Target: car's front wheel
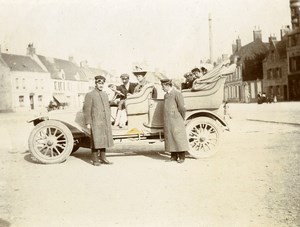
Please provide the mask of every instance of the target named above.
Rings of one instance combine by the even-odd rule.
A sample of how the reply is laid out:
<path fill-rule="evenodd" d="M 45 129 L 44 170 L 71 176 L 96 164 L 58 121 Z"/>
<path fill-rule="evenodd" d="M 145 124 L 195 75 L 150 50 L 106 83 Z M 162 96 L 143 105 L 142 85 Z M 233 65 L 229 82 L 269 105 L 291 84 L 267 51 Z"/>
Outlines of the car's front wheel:
<path fill-rule="evenodd" d="M 42 122 L 35 126 L 30 135 L 28 141 L 29 149 L 32 155 L 40 162 L 46 164 L 60 163 L 67 159 L 67 157 L 71 154 L 73 147 L 74 141 L 73 136 L 69 128 L 62 123 L 58 121 L 51 120 L 47 120 Z"/>

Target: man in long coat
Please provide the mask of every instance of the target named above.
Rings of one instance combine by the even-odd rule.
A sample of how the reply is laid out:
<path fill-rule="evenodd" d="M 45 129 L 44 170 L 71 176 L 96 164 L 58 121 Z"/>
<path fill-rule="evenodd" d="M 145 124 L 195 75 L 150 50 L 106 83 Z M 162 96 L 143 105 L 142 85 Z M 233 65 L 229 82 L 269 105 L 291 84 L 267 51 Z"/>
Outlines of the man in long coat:
<path fill-rule="evenodd" d="M 172 87 L 172 81 L 168 79 L 164 79 L 160 81 L 163 89 L 166 93 L 164 97 L 164 109 L 163 113 L 164 121 L 164 127 L 165 149 L 166 151 L 171 152 L 171 161 L 176 161 L 179 163 L 183 163 L 185 159 L 185 153 L 189 148 L 185 126 L 184 119 L 185 121 L 185 113 L 186 111 L 184 105 L 184 100 L 181 92 Z"/>
<path fill-rule="evenodd" d="M 113 141 L 111 123 L 111 115 L 109 103 L 108 96 L 103 90 L 104 85 L 105 81 L 105 77 L 101 76 L 95 76 L 95 89 L 92 91 L 86 94 L 84 103 L 83 107 L 83 111 L 86 125 L 91 131 L 91 139 L 92 161 L 93 165 L 97 166 L 101 165 L 98 159 L 98 151 L 100 151 L 100 161 L 105 164 L 113 164 L 106 159 L 106 148 L 113 146 Z"/>

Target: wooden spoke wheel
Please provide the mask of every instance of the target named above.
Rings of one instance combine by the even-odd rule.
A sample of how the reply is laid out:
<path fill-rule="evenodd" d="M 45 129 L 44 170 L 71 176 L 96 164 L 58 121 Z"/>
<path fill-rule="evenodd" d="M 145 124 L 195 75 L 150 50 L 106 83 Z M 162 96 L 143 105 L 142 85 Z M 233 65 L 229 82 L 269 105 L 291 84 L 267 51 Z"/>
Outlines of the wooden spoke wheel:
<path fill-rule="evenodd" d="M 30 152 L 39 162 L 47 164 L 58 163 L 65 161 L 72 151 L 74 142 L 73 136 L 71 132 L 68 127 L 61 122 L 52 120 L 47 120 L 49 121 L 44 121 L 36 125 L 32 131 L 29 137 L 28 143 Z"/>
<path fill-rule="evenodd" d="M 220 127 L 216 121 L 210 118 L 206 117 L 199 117 L 192 120 L 188 123 L 186 128 L 189 146 L 190 148 L 189 153 L 193 156 L 197 158 L 206 158 L 210 157 L 216 153 L 218 149 L 220 143 L 221 137 L 222 132 Z"/>

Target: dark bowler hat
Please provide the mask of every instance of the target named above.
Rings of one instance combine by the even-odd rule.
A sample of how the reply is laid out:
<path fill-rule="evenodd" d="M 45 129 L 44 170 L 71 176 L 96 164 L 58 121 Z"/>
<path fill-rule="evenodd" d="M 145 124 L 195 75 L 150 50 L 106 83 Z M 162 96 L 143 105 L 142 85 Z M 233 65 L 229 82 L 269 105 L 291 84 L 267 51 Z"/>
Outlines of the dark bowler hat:
<path fill-rule="evenodd" d="M 170 79 L 161 79 L 160 82 L 161 80 L 161 84 L 166 85 L 172 85 L 172 80 Z"/>
<path fill-rule="evenodd" d="M 139 75 L 145 76 L 147 72 L 145 71 L 137 71 L 132 73 L 136 76 L 140 76 Z"/>
<path fill-rule="evenodd" d="M 129 79 L 129 75 L 127 74 L 123 74 L 119 77 L 122 79 Z"/>
<path fill-rule="evenodd" d="M 199 72 L 200 73 L 201 72 L 199 68 L 195 68 L 191 70 L 192 73 Z"/>
<path fill-rule="evenodd" d="M 101 84 L 105 83 L 106 79 L 106 78 L 100 75 L 96 75 L 98 76 L 95 76 L 95 83 L 103 83 Z"/>

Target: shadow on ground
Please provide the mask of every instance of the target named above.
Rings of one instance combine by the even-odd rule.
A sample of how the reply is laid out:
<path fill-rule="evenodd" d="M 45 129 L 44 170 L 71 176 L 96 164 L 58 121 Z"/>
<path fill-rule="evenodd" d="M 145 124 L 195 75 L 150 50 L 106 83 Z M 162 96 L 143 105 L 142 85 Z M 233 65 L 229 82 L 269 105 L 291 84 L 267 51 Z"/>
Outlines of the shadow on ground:
<path fill-rule="evenodd" d="M 0 226 L 3 227 L 7 227 L 11 226 L 11 223 L 7 221 L 0 218 Z"/>

